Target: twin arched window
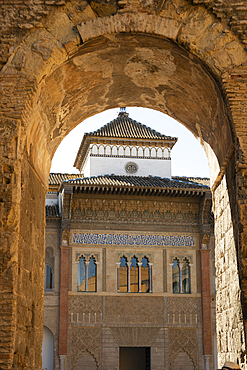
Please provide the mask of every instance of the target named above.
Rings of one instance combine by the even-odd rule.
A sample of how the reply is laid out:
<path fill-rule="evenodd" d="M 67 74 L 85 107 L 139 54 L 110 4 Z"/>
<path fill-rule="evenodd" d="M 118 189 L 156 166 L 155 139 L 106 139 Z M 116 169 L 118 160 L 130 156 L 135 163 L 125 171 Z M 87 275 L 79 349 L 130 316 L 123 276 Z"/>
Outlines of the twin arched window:
<path fill-rule="evenodd" d="M 78 275 L 77 290 L 80 292 L 96 292 L 97 290 L 97 270 L 95 258 L 92 255 L 89 260 L 87 262 L 83 255 L 82 257 L 81 255 L 78 266 Z"/>
<path fill-rule="evenodd" d="M 118 292 L 124 292 L 143 293 L 152 292 L 151 276 L 152 272 L 151 265 L 148 261 L 147 257 L 143 257 L 139 263 L 138 260 L 134 255 L 129 262 L 126 257 L 122 256 L 118 264 Z"/>
<path fill-rule="evenodd" d="M 191 293 L 191 277 L 189 260 L 186 258 L 184 258 L 181 263 L 178 258 L 175 258 L 172 265 L 172 281 L 173 293 L 183 293 L 187 294 Z"/>

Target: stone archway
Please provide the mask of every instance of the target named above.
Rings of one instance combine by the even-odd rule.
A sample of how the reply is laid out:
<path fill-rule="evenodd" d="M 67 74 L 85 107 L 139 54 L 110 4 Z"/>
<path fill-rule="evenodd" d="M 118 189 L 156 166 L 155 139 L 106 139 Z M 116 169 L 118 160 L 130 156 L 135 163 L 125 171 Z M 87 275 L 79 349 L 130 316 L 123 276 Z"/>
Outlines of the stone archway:
<path fill-rule="evenodd" d="M 219 346 L 222 362 L 229 350 L 233 356 L 240 358 L 245 351 L 244 326 L 242 311 L 245 298 L 245 224 L 240 222 L 239 216 L 245 217 L 246 188 L 245 127 L 242 122 L 245 118 L 245 106 L 246 53 L 243 45 L 225 23 L 216 18 L 210 10 L 185 0 L 177 0 L 175 5 L 171 2 L 153 4 L 148 10 L 140 1 L 140 13 L 130 0 L 124 8 L 121 4 L 110 9 L 109 17 L 97 16 L 97 11 L 87 4 L 78 19 L 72 22 L 70 17 L 75 2 L 69 1 L 61 8 L 56 8 L 41 19 L 38 27 L 24 33 L 21 43 L 17 42 L 1 72 L 2 112 L 2 124 L 0 152 L 3 159 L 0 207 L 2 219 L 1 224 L 3 250 L 0 261 L 2 286 L 6 287 L 1 299 L 11 313 L 11 319 L 7 320 L 10 330 L 3 335 L 8 344 L 8 352 L 2 360 L 5 369 L 24 366 L 37 369 L 40 365 L 40 348 L 42 340 L 42 311 L 44 264 L 44 204 L 51 158 L 60 142 L 82 119 L 106 109 L 118 106 L 143 106 L 159 110 L 170 115 L 184 124 L 201 140 L 210 160 L 216 219 L 216 255 L 219 279 L 218 288 L 222 298 L 218 306 Z M 222 281 L 227 275 L 232 285 L 223 285 Z M 26 348 L 36 356 L 25 356 Z M 228 263 L 223 262 L 226 255 Z"/>

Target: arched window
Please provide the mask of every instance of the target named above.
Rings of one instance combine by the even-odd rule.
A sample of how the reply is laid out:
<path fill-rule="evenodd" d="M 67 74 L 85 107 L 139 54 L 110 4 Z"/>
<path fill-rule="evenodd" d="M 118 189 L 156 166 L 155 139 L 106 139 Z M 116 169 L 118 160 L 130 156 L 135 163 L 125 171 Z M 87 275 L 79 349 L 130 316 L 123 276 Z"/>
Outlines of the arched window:
<path fill-rule="evenodd" d="M 141 292 L 147 293 L 148 291 L 149 293 L 150 284 L 149 282 L 150 278 L 149 269 L 148 260 L 145 256 L 142 260 L 141 271 Z"/>
<path fill-rule="evenodd" d="M 45 325 L 43 328 L 43 334 L 42 351 L 41 353 L 42 357 L 42 368 L 45 369 L 49 370 L 53 370 L 53 364 L 54 358 L 53 360 L 54 354 L 54 337 L 51 331 Z"/>
<path fill-rule="evenodd" d="M 80 292 L 86 291 L 86 269 L 85 260 L 83 256 L 82 256 L 79 261 L 78 268 L 78 277 L 77 290 Z"/>
<path fill-rule="evenodd" d="M 99 147 L 99 154 L 102 155 L 104 154 L 104 147 L 105 146 L 101 145 Z"/>
<path fill-rule="evenodd" d="M 136 147 L 132 147 L 131 154 L 133 156 L 137 156 L 137 148 Z"/>
<path fill-rule="evenodd" d="M 127 292 L 128 290 L 128 270 L 127 261 L 126 257 L 122 256 L 120 260 L 119 273 L 119 292 Z"/>
<path fill-rule="evenodd" d="M 138 266 L 137 259 L 136 257 L 132 257 L 131 261 L 130 272 L 130 291 L 133 292 L 138 292 Z"/>
<path fill-rule="evenodd" d="M 144 156 L 149 157 L 150 153 L 150 149 L 149 148 L 145 148 L 144 152 Z"/>
<path fill-rule="evenodd" d="M 111 148 L 108 144 L 106 147 L 106 155 L 111 155 Z"/>
<path fill-rule="evenodd" d="M 130 147 L 126 147 L 125 150 L 125 156 L 130 156 Z"/>
<path fill-rule="evenodd" d="M 179 293 L 190 294 L 191 292 L 191 281 L 190 264 L 188 259 L 186 258 L 183 259 L 183 262 L 179 262 L 178 258 L 175 258 L 172 265 L 172 283 L 173 293 Z"/>
<path fill-rule="evenodd" d="M 179 262 L 177 258 L 175 258 L 172 267 L 172 281 L 173 293 L 180 293 L 180 271 Z"/>
<path fill-rule="evenodd" d="M 119 155 L 122 155 L 120 156 L 124 155 L 124 148 L 125 147 L 121 146 L 119 148 Z"/>
<path fill-rule="evenodd" d="M 162 158 L 162 149 L 160 148 L 158 148 L 157 152 L 157 156 L 158 158 Z"/>
<path fill-rule="evenodd" d="M 92 145 L 91 153 L 94 154 L 96 154 L 97 156 L 98 149 L 96 145 Z"/>
<path fill-rule="evenodd" d="M 139 148 L 138 151 L 138 155 L 139 157 L 143 156 L 143 148 Z"/>
<path fill-rule="evenodd" d="M 51 266 L 47 264 L 45 266 L 45 290 L 53 290 L 53 270 Z"/>
<path fill-rule="evenodd" d="M 96 292 L 96 266 L 95 259 L 92 257 L 91 257 L 89 262 L 88 269 L 88 290 L 86 291 L 92 292 Z"/>
<path fill-rule="evenodd" d="M 117 281 L 118 292 L 131 293 L 152 293 L 152 264 L 149 263 L 147 257 L 143 257 L 141 262 L 138 262 L 138 260 L 134 255 L 129 262 L 125 256 L 122 256 L 119 263 L 117 263 L 118 268 L 117 269 L 118 283 Z"/>
<path fill-rule="evenodd" d="M 82 255 L 81 257 L 78 266 L 78 277 L 77 290 L 80 292 L 96 292 L 97 290 L 97 269 L 95 260 L 93 256 L 91 257 L 89 261 L 86 261 L 84 257 Z"/>
<path fill-rule="evenodd" d="M 53 249 L 52 247 L 48 247 L 46 248 L 45 257 L 45 285 L 44 287 L 46 291 L 49 290 L 53 290 L 54 288 L 54 254 Z"/>
<path fill-rule="evenodd" d="M 190 271 L 190 267 L 189 262 L 187 258 L 186 257 L 183 261 L 182 272 L 182 292 L 187 294 L 191 293 L 191 282 Z"/>

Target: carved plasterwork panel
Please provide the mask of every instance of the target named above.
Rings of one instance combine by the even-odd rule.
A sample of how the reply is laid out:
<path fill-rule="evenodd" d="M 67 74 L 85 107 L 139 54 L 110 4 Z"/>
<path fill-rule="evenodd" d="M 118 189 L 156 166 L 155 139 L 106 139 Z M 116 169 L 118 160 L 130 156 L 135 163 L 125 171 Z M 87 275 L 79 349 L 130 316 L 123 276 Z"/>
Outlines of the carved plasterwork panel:
<path fill-rule="evenodd" d="M 134 346 L 147 347 L 151 347 L 153 342 L 155 339 L 160 329 L 159 328 L 147 327 L 117 327 L 115 328 L 111 328 L 113 335 L 117 342 L 119 346 Z"/>
<path fill-rule="evenodd" d="M 148 262 L 152 263 L 153 261 L 153 253 L 139 252 L 121 252 L 116 254 L 116 262 L 119 262 L 121 258 L 121 257 L 125 256 L 128 260 L 129 261 L 131 261 L 132 257 L 136 256 L 135 257 L 137 258 L 138 262 L 141 262 L 144 257 L 147 257 L 148 261 Z"/>
<path fill-rule="evenodd" d="M 176 323 L 184 324 L 194 324 L 201 323 L 201 302 L 200 298 L 196 298 L 190 297 L 187 298 L 183 297 L 173 297 L 175 298 L 167 297 L 167 306 L 168 324 L 178 324 Z"/>
<path fill-rule="evenodd" d="M 121 297 L 106 297 L 106 323 L 139 323 L 143 324 L 148 323 L 154 323 L 161 324 L 164 322 L 163 305 L 163 297 L 128 297 L 125 296 Z"/>
<path fill-rule="evenodd" d="M 45 236 L 45 240 L 46 246 L 55 246 L 53 247 L 57 246 L 58 242 L 58 237 L 57 233 L 52 232 L 54 233 L 48 232 L 46 230 Z"/>
<path fill-rule="evenodd" d="M 98 253 L 90 252 L 84 250 L 81 252 L 76 253 L 76 261 L 80 261 L 79 260 L 82 255 L 84 257 L 86 261 L 90 261 L 90 258 L 93 257 L 94 257 L 95 261 L 98 262 L 100 261 L 99 256 L 99 254 Z"/>
<path fill-rule="evenodd" d="M 73 296 L 69 297 L 69 313 L 78 313 L 82 315 L 83 313 L 102 312 L 103 308 L 102 303 L 102 297 L 98 296 L 93 296 L 87 295 L 85 296 Z"/>
<path fill-rule="evenodd" d="M 170 368 L 173 369 L 173 363 L 180 352 L 185 352 L 190 357 L 193 362 L 195 369 L 198 369 L 198 346 L 197 329 L 168 329 L 168 338 L 169 358 Z"/>
<path fill-rule="evenodd" d="M 167 222 L 189 224 L 198 224 L 199 207 L 198 203 L 166 201 L 167 202 L 157 201 L 131 200 L 111 199 L 92 199 L 78 198 L 72 200 L 71 215 L 71 219 L 75 221 L 82 221 L 87 220 L 101 222 L 112 222 L 116 223 L 123 222 L 128 222 L 130 221 L 135 223 L 152 222 Z"/>
<path fill-rule="evenodd" d="M 77 360 L 83 351 L 87 351 L 92 354 L 96 361 L 98 366 L 100 366 L 101 350 L 101 328 L 96 328 L 74 327 L 72 328 L 71 343 L 71 356 L 72 370 L 75 365 Z"/>

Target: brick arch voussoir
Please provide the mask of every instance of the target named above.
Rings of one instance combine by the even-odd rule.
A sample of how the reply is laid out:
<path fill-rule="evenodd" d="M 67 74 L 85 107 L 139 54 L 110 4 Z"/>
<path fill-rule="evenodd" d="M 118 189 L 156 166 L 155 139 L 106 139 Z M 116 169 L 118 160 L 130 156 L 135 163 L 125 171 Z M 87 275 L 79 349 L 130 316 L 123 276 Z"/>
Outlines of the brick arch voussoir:
<path fill-rule="evenodd" d="M 2 72 L 7 73 L 14 70 L 21 75 L 36 79 L 38 83 L 56 69 L 68 60 L 72 55 L 76 53 L 82 44 L 94 38 L 111 34 L 126 33 L 141 33 L 166 38 L 174 41 L 198 57 L 218 76 L 227 73 L 246 61 L 247 55 L 243 45 L 237 36 L 216 18 L 211 11 L 200 5 L 190 5 L 179 17 L 174 9 L 174 14 L 163 9 L 161 15 L 151 14 L 144 12 L 129 12 L 119 13 L 109 16 L 90 19 L 75 26 L 64 11 L 54 13 L 43 23 L 43 27 L 37 29 L 27 35 L 19 46 L 10 57 Z"/>

